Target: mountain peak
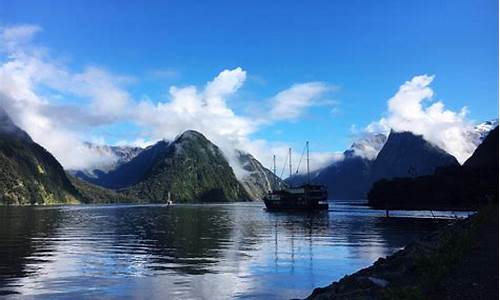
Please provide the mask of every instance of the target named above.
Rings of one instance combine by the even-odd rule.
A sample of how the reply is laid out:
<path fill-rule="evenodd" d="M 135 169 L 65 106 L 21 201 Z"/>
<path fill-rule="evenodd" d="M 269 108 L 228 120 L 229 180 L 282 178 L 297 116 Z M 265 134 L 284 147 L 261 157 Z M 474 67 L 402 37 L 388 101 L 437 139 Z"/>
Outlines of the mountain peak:
<path fill-rule="evenodd" d="M 192 140 L 200 140 L 200 139 L 209 141 L 208 140 L 203 134 L 197 131 L 193 130 L 187 130 L 175 138 L 175 141 Z"/>
<path fill-rule="evenodd" d="M 437 146 L 426 141 L 422 136 L 406 131 L 401 132 L 391 131 L 387 141 L 378 155 L 373 167 L 373 181 L 383 178 L 390 179 L 396 177 L 402 177 L 426 175 L 433 174 L 437 167 L 458 166 L 459 164 L 456 158 Z"/>
<path fill-rule="evenodd" d="M 408 131 L 399 131 L 391 130 L 391 131 L 387 139 L 386 145 L 395 144 L 402 145 L 410 143 L 413 146 L 421 146 L 435 150 L 438 152 L 449 155 L 446 151 L 434 144 L 426 140 L 422 135 L 418 134 Z"/>

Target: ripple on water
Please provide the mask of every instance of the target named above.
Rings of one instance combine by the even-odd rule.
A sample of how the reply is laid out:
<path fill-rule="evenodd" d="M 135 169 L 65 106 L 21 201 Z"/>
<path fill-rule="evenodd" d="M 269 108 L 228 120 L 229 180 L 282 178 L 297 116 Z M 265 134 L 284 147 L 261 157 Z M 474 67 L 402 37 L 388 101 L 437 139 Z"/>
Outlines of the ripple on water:
<path fill-rule="evenodd" d="M 151 205 L 131 205 L 0 208 L 0 295 L 13 293 L 44 298 L 118 298 L 122 297 L 167 298 L 229 298 L 264 297 L 270 299 L 305 297 L 316 287 L 325 285 L 362 267 L 366 267 L 379 257 L 390 254 L 416 238 L 433 230 L 447 220 L 429 219 L 429 212 L 393 212 L 397 218 L 384 219 L 385 212 L 371 209 L 358 203 L 334 202 L 329 212 L 316 215 L 273 213 L 266 212 L 260 203 L 220 205 L 178 205 L 168 208 Z M 450 212 L 438 215 L 449 217 L 456 213 Z"/>

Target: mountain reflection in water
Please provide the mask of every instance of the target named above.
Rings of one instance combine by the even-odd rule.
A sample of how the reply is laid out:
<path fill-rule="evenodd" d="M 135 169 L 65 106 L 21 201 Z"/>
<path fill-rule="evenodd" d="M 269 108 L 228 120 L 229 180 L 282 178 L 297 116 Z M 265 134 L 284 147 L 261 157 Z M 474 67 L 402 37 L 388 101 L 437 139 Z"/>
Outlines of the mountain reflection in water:
<path fill-rule="evenodd" d="M 0 295 L 13 294 L 41 298 L 82 298 L 95 297 L 118 298 L 189 298 L 212 299 L 242 297 L 276 299 L 305 297 L 316 287 L 323 286 L 372 263 L 379 257 L 391 254 L 409 242 L 435 229 L 448 220 L 427 218 L 430 212 L 414 212 L 394 213 L 396 218 L 384 218 L 384 212 L 336 201 L 329 211 L 317 215 L 273 213 L 265 212 L 262 203 L 211 205 L 141 206 L 137 205 L 107 206 L 19 207 L 0 207 Z"/>

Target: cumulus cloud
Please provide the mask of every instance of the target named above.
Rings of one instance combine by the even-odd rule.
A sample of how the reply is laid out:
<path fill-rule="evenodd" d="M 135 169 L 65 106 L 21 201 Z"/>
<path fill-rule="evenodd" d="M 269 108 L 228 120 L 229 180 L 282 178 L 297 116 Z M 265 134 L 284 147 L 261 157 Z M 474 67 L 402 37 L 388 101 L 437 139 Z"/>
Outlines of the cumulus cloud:
<path fill-rule="evenodd" d="M 63 166 L 69 169 L 94 168 L 117 158 L 97 153 L 88 148 L 82 141 L 93 138 L 85 134 L 84 129 L 90 124 L 97 125 L 109 122 L 114 116 L 112 112 L 116 109 L 123 110 L 128 100 L 128 94 L 115 85 L 117 80 L 124 80 L 117 76 L 113 76 L 105 71 L 97 68 L 88 68 L 81 72 L 71 72 L 56 60 L 51 58 L 43 48 L 33 45 L 31 41 L 40 28 L 36 26 L 23 25 L 21 26 L 0 28 L 0 54 L 3 58 L 0 67 L 0 104 L 9 114 L 16 124 L 28 132 L 33 139 L 41 144 L 57 157 Z M 56 103 L 58 98 L 68 94 L 75 98 L 86 102 L 81 106 L 61 105 Z M 80 128 L 80 132 L 73 127 Z"/>
<path fill-rule="evenodd" d="M 472 122 L 467 119 L 467 108 L 463 107 L 460 111 L 453 111 L 445 108 L 444 102 L 433 100 L 434 93 L 430 86 L 434 79 L 434 76 L 425 75 L 415 76 L 415 77 L 401 85 L 398 91 L 388 102 L 388 107 L 387 116 L 376 122 L 371 123 L 366 130 L 370 132 L 388 132 L 391 128 L 397 131 L 408 131 L 421 135 L 430 142 L 433 143 L 456 157 L 458 161 L 462 163 L 471 155 L 477 146 L 470 137 L 471 133 L 474 129 Z"/>
<path fill-rule="evenodd" d="M 28 132 L 32 138 L 50 151 L 68 169 L 88 169 L 111 163 L 118 158 L 93 151 L 83 141 L 102 140 L 102 137 L 89 134 L 93 129 L 105 125 L 115 125 L 121 122 L 130 122 L 140 127 L 140 134 L 118 142 L 121 146 L 127 144 L 147 146 L 160 139 L 172 139 L 183 131 L 190 129 L 200 131 L 223 150 L 239 177 L 246 175 L 238 164 L 235 148 L 251 153 L 267 167 L 271 167 L 273 152 L 279 156 L 278 166 L 284 162 L 289 147 L 280 143 L 254 139 L 251 135 L 274 123 L 294 121 L 303 116 L 312 106 L 335 106 L 334 102 L 325 98 L 336 88 L 322 82 L 308 82 L 294 84 L 264 101 L 256 101 L 267 113 L 255 116 L 236 113 L 231 104 L 248 77 L 247 72 L 240 67 L 224 70 L 203 86 L 171 86 L 165 99 L 133 99 L 126 86 L 136 83 L 137 79 L 113 73 L 100 66 L 88 65 L 76 71 L 51 55 L 48 49 L 34 43 L 33 38 L 42 30 L 33 24 L 9 27 L 0 27 L 0 104 L 18 125 Z M 473 153 L 478 139 L 469 138 L 474 126 L 467 118 L 467 111 L 465 107 L 459 111 L 447 110 L 443 103 L 433 99 L 433 91 L 430 86 L 435 76 L 422 75 L 405 82 L 388 102 L 388 108 L 384 117 L 366 127 L 368 133 L 388 133 L 391 128 L 398 131 L 412 131 L 454 155 L 462 163 Z M 384 137 L 371 135 L 372 140 L 360 141 L 355 148 L 355 154 L 374 159 L 383 144 Z M 343 158 L 342 153 L 334 152 L 311 152 L 311 170 L 319 169 L 332 162 Z M 172 75 L 171 69 L 167 69 L 151 74 L 159 77 Z M 302 153 L 294 152 L 295 164 Z M 306 171 L 303 163 L 300 172 Z"/>
<path fill-rule="evenodd" d="M 51 56 L 46 48 L 34 44 L 33 37 L 41 30 L 38 26 L 24 25 L 0 28 L 0 55 L 5 56 L 0 61 L 0 104 L 12 117 L 17 124 L 28 132 L 34 140 L 48 149 L 68 169 L 86 169 L 109 163 L 117 158 L 103 155 L 84 144 L 85 140 L 100 140 L 101 137 L 88 135 L 90 129 L 109 124 L 118 124 L 123 121 L 135 123 L 142 128 L 142 136 L 132 136 L 129 141 L 119 141 L 120 144 L 148 145 L 157 139 L 172 139 L 184 130 L 191 129 L 200 131 L 223 150 L 238 175 L 243 175 L 242 170 L 238 169 L 234 148 L 250 152 L 267 166 L 272 159 L 270 152 L 280 150 L 271 142 L 251 139 L 251 134 L 274 122 L 297 119 L 307 108 L 319 103 L 323 95 L 329 88 L 326 84 L 318 82 L 295 84 L 271 98 L 270 118 L 262 120 L 235 113 L 229 102 L 245 82 L 248 74 L 241 68 L 224 70 L 203 87 L 189 86 L 171 86 L 166 100 L 133 99 L 126 89 L 128 84 L 134 83 L 135 78 L 114 74 L 99 66 L 87 66 L 81 71 L 73 71 L 65 64 Z M 328 152 L 317 156 L 322 162 L 328 159 Z"/>

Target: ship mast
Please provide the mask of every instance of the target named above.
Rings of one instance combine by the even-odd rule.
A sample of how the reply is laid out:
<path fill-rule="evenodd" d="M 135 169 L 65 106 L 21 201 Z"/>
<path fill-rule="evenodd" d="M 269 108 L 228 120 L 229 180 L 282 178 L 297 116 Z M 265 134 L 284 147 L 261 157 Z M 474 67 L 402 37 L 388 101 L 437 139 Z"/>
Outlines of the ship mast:
<path fill-rule="evenodd" d="M 289 149 L 289 177 L 293 176 L 292 175 L 292 152 L 290 147 Z"/>
<path fill-rule="evenodd" d="M 307 161 L 307 183 L 310 184 L 310 177 L 309 160 L 309 141 L 307 141 L 306 144 Z"/>
<path fill-rule="evenodd" d="M 276 157 L 277 156 L 273 155 L 273 167 L 274 181 L 275 186 L 277 182 L 276 175 Z"/>

